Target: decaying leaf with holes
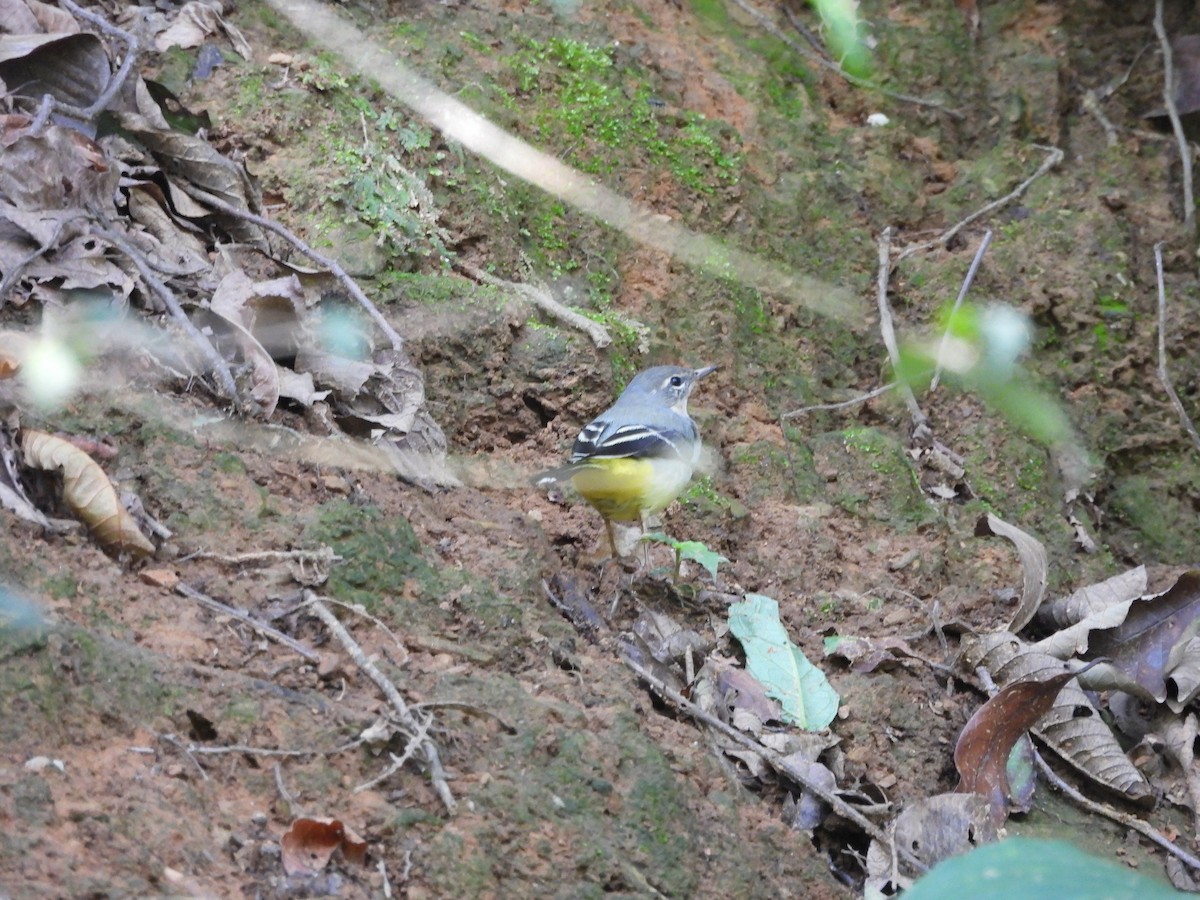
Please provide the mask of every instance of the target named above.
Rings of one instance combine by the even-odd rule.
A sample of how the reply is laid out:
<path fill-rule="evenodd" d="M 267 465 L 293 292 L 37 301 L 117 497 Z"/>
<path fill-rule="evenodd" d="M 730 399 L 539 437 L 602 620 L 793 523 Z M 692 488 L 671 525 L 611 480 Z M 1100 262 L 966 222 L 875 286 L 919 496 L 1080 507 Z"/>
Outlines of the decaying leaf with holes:
<path fill-rule="evenodd" d="M 1010 754 L 1017 741 L 1051 709 L 1061 689 L 1076 675 L 1068 671 L 1043 679 L 1024 680 L 1006 685 L 976 711 L 960 733 L 954 751 L 954 762 L 961 778 L 956 792 L 977 794 L 987 799 L 993 821 L 999 826 L 1007 818 L 1010 802 L 1010 788 L 1007 766 Z"/>
<path fill-rule="evenodd" d="M 1153 791 L 1143 775 L 1127 758 L 1111 729 L 1103 720 L 1088 694 L 1072 678 L 1062 689 L 1034 732 L 1084 775 L 1101 786 L 1119 794 L 1131 802 L 1146 806 L 1154 805 Z M 970 668 L 984 667 L 999 686 L 1031 680 L 1045 681 L 1062 673 L 1063 661 L 1029 646 L 1010 632 L 984 635 L 965 635 L 962 644 L 962 659 Z"/>
<path fill-rule="evenodd" d="M 103 470 L 90 456 L 68 441 L 40 431 L 22 430 L 21 448 L 25 464 L 32 468 L 61 472 L 63 477 L 63 498 L 76 516 L 83 522 L 106 550 L 115 553 L 126 552 L 141 556 L 154 554 L 155 547 L 142 533 L 130 513 L 122 506 L 116 489 Z"/>

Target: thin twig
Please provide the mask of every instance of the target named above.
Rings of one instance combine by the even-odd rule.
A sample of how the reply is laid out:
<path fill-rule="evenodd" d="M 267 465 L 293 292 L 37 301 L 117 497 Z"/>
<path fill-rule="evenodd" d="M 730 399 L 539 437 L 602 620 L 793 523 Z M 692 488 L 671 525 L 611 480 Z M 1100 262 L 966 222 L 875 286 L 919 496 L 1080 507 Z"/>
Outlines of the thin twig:
<path fill-rule="evenodd" d="M 447 782 L 447 778 L 440 761 L 439 750 L 427 734 L 428 723 L 419 722 L 395 686 L 366 656 L 363 650 L 323 602 L 312 591 L 305 591 L 305 599 L 309 606 L 344 647 L 354 662 L 381 690 L 396 711 L 401 724 L 412 738 L 420 738 L 417 745 L 428 767 L 431 784 L 448 811 L 453 812 L 457 805 Z"/>
<path fill-rule="evenodd" d="M 716 730 L 729 739 L 755 752 L 774 769 L 798 783 L 818 797 L 839 815 L 852 821 L 868 835 L 886 848 L 891 848 L 892 842 L 883 830 L 836 794 L 798 771 L 780 754 L 708 713 L 628 657 L 623 657 L 623 662 L 657 693 L 696 720 Z M 903 848 L 896 848 L 901 857 L 919 872 L 927 871 L 927 866 Z"/>
<path fill-rule="evenodd" d="M 1059 164 L 1064 159 L 1064 153 L 1060 148 L 1034 145 L 1049 154 L 1034 173 L 1003 197 L 985 205 L 930 241 L 908 246 L 897 256 L 894 265 L 911 255 L 945 245 L 967 226 L 1018 198 L 1037 180 Z"/>
<path fill-rule="evenodd" d="M 943 365 L 943 361 L 950 337 L 950 332 L 954 319 L 958 313 L 965 299 L 967 292 L 975 277 L 985 252 L 991 241 L 993 232 L 989 229 L 985 232 L 958 294 L 948 320 L 946 329 L 940 342 L 933 375 L 929 390 L 934 391 L 939 383 Z"/>
<path fill-rule="evenodd" d="M 189 748 L 184 745 L 172 735 L 165 734 L 160 736 L 160 740 L 173 746 L 187 757 L 200 773 L 204 781 L 210 780 L 206 772 Z"/>
<path fill-rule="evenodd" d="M 211 194 L 194 192 L 185 181 L 181 187 L 203 204 L 272 232 L 287 242 L 318 265 L 328 269 L 367 313 L 391 344 L 392 348 L 398 351 L 403 350 L 403 339 L 336 259 L 321 254 L 280 223 L 242 208 L 236 207 Z"/>
<path fill-rule="evenodd" d="M 453 266 L 476 280 L 515 293 L 562 322 L 587 334 L 597 348 L 604 348 L 611 344 L 612 340 L 606 328 L 599 323 L 565 306 L 555 299 L 548 290 L 499 278 L 463 260 L 456 260 Z"/>
<path fill-rule="evenodd" d="M 1098 120 L 1105 133 L 1107 146 L 1111 148 L 1116 146 L 1119 140 L 1116 127 L 1102 110 L 1096 90 L 1090 89 L 1083 94 L 1082 107 Z"/>
<path fill-rule="evenodd" d="M 348 751 L 362 745 L 363 741 L 359 738 L 331 750 L 310 749 L 302 750 L 277 749 L 256 747 L 242 745 L 206 746 L 200 746 L 193 743 L 187 747 L 187 752 L 202 755 L 243 754 L 252 755 L 289 757 L 312 756 L 330 756 Z"/>
<path fill-rule="evenodd" d="M 288 791 L 283 781 L 281 763 L 276 763 L 273 767 L 273 771 L 275 783 L 280 796 L 289 808 L 290 813 L 294 818 L 301 816 L 301 809 L 298 807 L 294 798 Z"/>
<path fill-rule="evenodd" d="M 963 113 L 948 107 L 941 102 L 891 91 L 871 81 L 845 71 L 840 65 L 817 54 L 797 42 L 779 28 L 769 16 L 744 0 L 733 0 L 737 5 L 752 17 L 768 32 L 805 58 L 838 75 L 855 86 L 877 92 L 883 95 L 902 102 L 937 109 L 958 120 L 965 119 Z"/>
<path fill-rule="evenodd" d="M 312 662 L 320 662 L 320 655 L 288 635 L 270 626 L 256 620 L 249 615 L 202 593 L 181 580 L 174 588 L 176 592 L 216 612 L 236 619 L 269 638 L 290 648 L 306 659 Z"/>
<path fill-rule="evenodd" d="M 57 222 L 53 232 L 46 242 L 29 254 L 19 260 L 6 271 L 0 279 L 0 304 L 4 303 L 9 290 L 14 287 L 25 267 L 56 246 L 63 229 L 67 223 L 83 215 L 79 215 L 66 218 Z"/>
<path fill-rule="evenodd" d="M 112 228 L 106 228 L 96 232 L 99 236 L 116 247 L 134 264 L 145 283 L 163 303 L 173 319 L 191 339 L 208 362 L 227 396 L 237 409 L 241 404 L 235 381 L 227 363 L 208 338 L 200 331 L 183 310 L 174 294 L 153 272 L 142 254 Z"/>
<path fill-rule="evenodd" d="M 1178 415 L 1182 425 L 1198 450 L 1200 450 L 1200 436 L 1177 393 L 1174 388 L 1167 366 L 1167 358 L 1165 337 L 1166 327 L 1166 306 L 1162 252 L 1163 242 L 1154 244 L 1158 297 L 1158 322 L 1157 343 L 1158 359 L 1157 374 L 1170 400 Z"/>
<path fill-rule="evenodd" d="M 359 793 L 370 789 L 386 780 L 393 774 L 402 769 L 415 754 L 423 741 L 428 739 L 428 721 L 422 723 L 422 730 L 410 737 L 401 756 L 390 753 L 391 763 L 382 773 L 366 782 L 359 784 L 353 788 L 352 793 Z"/>
<path fill-rule="evenodd" d="M 1077 790 L 1058 775 L 1041 756 L 1037 749 L 1033 747 L 1033 757 L 1042 775 L 1053 786 L 1068 796 L 1076 803 L 1091 813 L 1105 817 L 1119 824 L 1136 831 L 1154 842 L 1192 868 L 1200 870 L 1200 860 L 1174 844 L 1159 831 L 1140 819 L 1091 800 Z"/>
<path fill-rule="evenodd" d="M 890 252 L 891 228 L 886 226 L 879 238 L 878 255 L 877 299 L 880 318 L 880 328 L 883 341 L 888 352 L 893 371 L 900 374 L 900 357 L 888 295 L 888 286 L 890 271 Z M 900 382 L 899 386 L 913 422 L 914 429 L 918 429 L 927 424 L 927 419 L 922 411 L 910 386 L 905 382 Z"/>
<path fill-rule="evenodd" d="M 824 411 L 833 411 L 848 408 L 868 401 L 887 393 L 897 387 L 897 382 L 893 382 L 886 385 L 844 401 L 811 405 L 787 412 L 781 414 L 781 419 L 785 421 L 805 415 L 811 412 Z"/>
<path fill-rule="evenodd" d="M 67 115 L 87 121 L 108 107 L 127 79 L 136 61 L 139 48 L 138 41 L 134 35 L 117 27 L 98 14 L 82 8 L 71 0 L 60 0 L 60 5 L 73 15 L 91 23 L 108 35 L 116 37 L 125 43 L 126 51 L 124 60 L 103 91 L 91 105 L 84 109 L 78 109 L 56 101 L 55 106 Z"/>
<path fill-rule="evenodd" d="M 1171 44 L 1166 32 L 1163 19 L 1164 0 L 1156 0 L 1155 7 L 1154 29 L 1159 41 L 1163 58 L 1164 78 L 1163 97 L 1167 112 L 1178 146 L 1182 170 L 1183 206 L 1185 228 L 1192 233 L 1195 229 L 1195 209 L 1194 202 L 1192 163 L 1188 140 L 1183 128 L 1175 98 L 1176 73 L 1173 63 L 1173 54 Z"/>
<path fill-rule="evenodd" d="M 349 603 L 331 598 L 324 598 L 324 602 L 334 604 L 358 615 L 371 622 L 388 636 L 399 650 L 404 654 L 404 658 L 401 662 L 405 661 L 412 655 L 405 645 L 397 636 L 382 620 L 366 611 L 361 605 Z"/>

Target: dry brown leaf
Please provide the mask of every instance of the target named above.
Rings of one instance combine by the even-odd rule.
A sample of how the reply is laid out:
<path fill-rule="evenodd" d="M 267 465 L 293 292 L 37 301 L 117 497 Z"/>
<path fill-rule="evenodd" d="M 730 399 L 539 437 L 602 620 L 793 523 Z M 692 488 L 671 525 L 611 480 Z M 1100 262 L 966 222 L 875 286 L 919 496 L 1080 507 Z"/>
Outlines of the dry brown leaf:
<path fill-rule="evenodd" d="M 1061 628 L 1072 626 L 1103 610 L 1121 603 L 1127 604 L 1145 593 L 1147 586 L 1147 573 L 1144 566 L 1139 566 L 1101 582 L 1083 587 L 1069 595 L 1046 603 L 1038 610 L 1037 619 L 1046 625 Z"/>
<path fill-rule="evenodd" d="M 96 35 L 85 33 L 59 34 L 0 34 L 0 80 L 9 85 L 19 86 L 25 96 L 40 97 L 48 93 L 60 102 L 86 109 L 98 98 L 107 85 L 111 74 L 111 65 L 102 42 Z"/>
<path fill-rule="evenodd" d="M 281 839 L 282 863 L 285 872 L 289 875 L 316 875 L 327 865 L 334 852 L 340 848 L 347 861 L 360 865 L 366 862 L 367 844 L 338 820 L 329 818 L 297 818 Z"/>
<path fill-rule="evenodd" d="M 999 835 L 985 799 L 975 794 L 945 793 L 918 799 L 906 805 L 896 819 L 893 829 L 894 842 L 931 867 L 944 859 L 967 852 L 977 846 L 997 840 Z M 866 861 L 868 896 L 890 896 L 912 883 L 905 873 L 897 871 L 895 855 L 873 840 L 869 848 Z"/>
<path fill-rule="evenodd" d="M 1010 799 L 1010 788 L 1007 770 L 1007 764 L 1013 745 L 1050 710 L 1060 690 L 1075 676 L 1069 670 L 1043 680 L 1022 681 L 1006 685 L 977 710 L 963 728 L 955 745 L 954 762 L 961 778 L 955 792 L 977 794 L 987 799 L 994 823 L 1001 825 L 1007 817 Z"/>
<path fill-rule="evenodd" d="M 117 492 L 109 478 L 94 460 L 67 440 L 39 431 L 23 429 L 21 435 L 21 448 L 26 466 L 51 471 L 62 471 L 64 499 L 74 512 L 88 527 L 100 543 L 111 552 L 128 552 L 138 555 L 152 555 L 156 548 L 140 531 L 132 517 L 121 504 Z"/>
<path fill-rule="evenodd" d="M 1014 633 L 1019 632 L 1032 618 L 1041 604 L 1046 592 L 1048 572 L 1048 559 L 1044 546 L 1033 536 L 989 513 L 977 522 L 975 535 L 993 535 L 1010 540 L 1016 547 L 1021 564 L 1023 583 L 1021 601 L 1006 629 Z"/>
<path fill-rule="evenodd" d="M 1145 804 L 1154 802 L 1152 790 L 1142 774 L 1129 761 L 1111 730 L 1104 722 L 1088 695 L 1075 681 L 1070 681 L 1060 691 L 1055 702 L 1035 732 L 1086 777 L 1136 803 Z M 984 635 L 964 635 L 962 646 L 963 660 L 970 669 L 981 665 L 1000 686 L 1017 681 L 1046 680 L 1062 673 L 1062 660 L 1031 648 L 1010 632 Z"/>

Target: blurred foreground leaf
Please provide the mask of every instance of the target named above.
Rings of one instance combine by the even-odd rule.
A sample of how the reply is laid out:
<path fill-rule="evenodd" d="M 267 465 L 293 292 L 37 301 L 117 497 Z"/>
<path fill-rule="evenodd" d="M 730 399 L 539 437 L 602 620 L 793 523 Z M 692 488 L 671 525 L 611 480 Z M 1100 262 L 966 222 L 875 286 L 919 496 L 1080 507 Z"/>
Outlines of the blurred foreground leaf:
<path fill-rule="evenodd" d="M 1066 842 L 1011 838 L 944 861 L 904 892 L 904 900 L 1007 900 L 1018 897 L 1026 900 L 1164 900 L 1182 895 L 1163 883 L 1152 880 L 1127 868 L 1087 854 Z"/>

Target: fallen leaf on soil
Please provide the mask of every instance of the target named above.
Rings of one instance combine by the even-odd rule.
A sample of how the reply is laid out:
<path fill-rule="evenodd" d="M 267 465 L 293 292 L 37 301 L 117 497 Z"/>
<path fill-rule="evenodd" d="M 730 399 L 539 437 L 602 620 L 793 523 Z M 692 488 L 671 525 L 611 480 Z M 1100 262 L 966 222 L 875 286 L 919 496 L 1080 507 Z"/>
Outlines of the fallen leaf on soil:
<path fill-rule="evenodd" d="M 347 861 L 358 864 L 365 864 L 367 844 L 335 818 L 299 818 L 294 821 L 288 831 L 281 837 L 282 865 L 287 875 L 316 875 L 327 865 L 334 852 L 340 848 Z"/>
<path fill-rule="evenodd" d="M 32 468 L 62 471 L 64 500 L 104 547 L 112 552 L 128 552 L 138 555 L 152 555 L 156 548 L 140 531 L 131 515 L 122 505 L 113 484 L 97 463 L 67 440 L 35 430 L 22 430 L 21 445 L 25 463 Z"/>
<path fill-rule="evenodd" d="M 1040 622 L 1060 628 L 1070 627 L 1103 610 L 1123 602 L 1127 603 L 1143 595 L 1147 588 L 1147 574 L 1144 566 L 1139 566 L 1101 582 L 1083 587 L 1069 595 L 1046 603 L 1038 610 L 1037 616 Z"/>
<path fill-rule="evenodd" d="M 998 838 L 998 830 L 991 818 L 988 802 L 977 794 L 943 793 L 919 799 L 907 805 L 897 817 L 892 830 L 896 846 L 904 848 L 926 864 L 932 866 L 945 859 L 965 853 L 980 845 L 994 841 Z M 911 878 L 897 872 L 895 857 L 874 840 L 867 851 L 867 896 L 891 896 L 911 883 Z"/>
<path fill-rule="evenodd" d="M 885 664 L 898 662 L 918 657 L 906 641 L 900 638 L 892 637 L 877 638 L 841 635 L 825 639 L 826 656 L 838 656 L 847 660 L 855 672 L 868 673 Z"/>
<path fill-rule="evenodd" d="M 1025 681 L 1007 685 L 978 709 L 964 727 L 956 743 L 953 760 L 961 778 L 956 791 L 960 793 L 976 793 L 988 799 L 993 820 L 999 825 L 1007 818 L 1010 790 L 1007 768 L 1009 755 L 1017 741 L 1049 711 L 1062 687 L 1075 676 L 1069 671 L 1044 680 Z"/>
<path fill-rule="evenodd" d="M 1146 805 L 1154 802 L 1153 791 L 1143 775 L 1128 759 L 1110 727 L 1106 724 L 1089 696 L 1076 681 L 1068 681 L 1062 688 L 1035 732 L 1081 773 L 1103 787 L 1122 795 L 1131 802 Z M 982 635 L 965 634 L 962 643 L 962 660 L 968 668 L 983 666 L 999 685 L 1029 681 L 1045 681 L 1062 673 L 1063 662 L 1026 644 L 1010 632 Z"/>
<path fill-rule="evenodd" d="M 819 730 L 827 727 L 836 715 L 840 699 L 819 668 L 813 665 L 791 641 L 779 618 L 778 603 L 773 598 L 759 594 L 746 594 L 743 602 L 732 604 L 729 610 L 729 630 L 740 642 L 746 655 L 746 670 L 763 684 L 768 695 L 782 703 L 784 720 L 806 730 Z"/>
<path fill-rule="evenodd" d="M 1177 685 L 1182 683 L 1190 693 L 1200 681 L 1200 661 L 1188 646 L 1200 625 L 1200 571 L 1190 571 L 1183 574 L 1170 589 L 1160 594 L 1145 597 L 1129 606 L 1128 614 L 1119 626 L 1094 633 L 1091 640 L 1091 653 L 1109 658 L 1112 662 L 1087 682 L 1105 687 L 1116 687 L 1134 692 L 1140 690 L 1159 703 L 1168 699 L 1168 678 L 1178 676 Z M 1102 674 L 1112 675 L 1112 681 L 1097 681 Z M 1191 700 L 1189 696 L 1179 704 L 1180 708 Z"/>
<path fill-rule="evenodd" d="M 977 522 L 975 534 L 979 536 L 992 535 L 1008 539 L 1015 545 L 1021 564 L 1023 583 L 1021 602 L 1005 629 L 1014 633 L 1021 630 L 1032 618 L 1041 604 L 1046 592 L 1048 573 L 1048 559 L 1044 546 L 1035 538 L 1018 528 L 1009 524 L 995 515 L 989 513 Z"/>

